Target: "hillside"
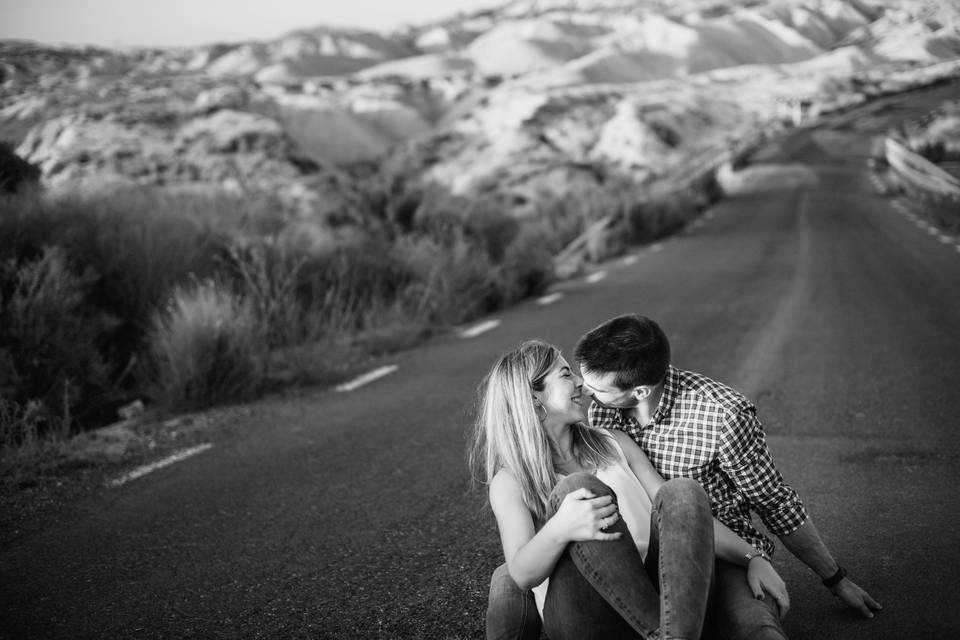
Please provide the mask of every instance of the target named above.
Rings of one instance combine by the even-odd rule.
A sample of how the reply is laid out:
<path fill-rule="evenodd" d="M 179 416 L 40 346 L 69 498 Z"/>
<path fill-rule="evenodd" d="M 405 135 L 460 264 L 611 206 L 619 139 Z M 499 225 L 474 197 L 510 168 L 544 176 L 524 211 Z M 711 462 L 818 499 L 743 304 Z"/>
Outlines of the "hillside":
<path fill-rule="evenodd" d="M 322 221 L 355 201 L 355 186 L 344 168 L 372 161 L 412 184 L 433 185 L 458 194 L 499 193 L 522 209 L 542 191 L 558 193 L 596 185 L 611 173 L 640 181 L 660 175 L 705 149 L 730 144 L 758 127 L 771 126 L 791 113 L 791 103 L 821 105 L 864 100 L 863 86 L 878 88 L 868 78 L 892 73 L 903 83 L 913 72 L 960 57 L 958 22 L 948 3 L 841 0 L 808 0 L 729 3 L 601 0 L 517 0 L 494 10 L 461 16 L 391 34 L 323 27 L 301 30 L 269 42 L 218 43 L 196 48 L 125 50 L 53 48 L 26 42 L 0 42 L 0 138 L 16 146 L 20 155 L 40 166 L 50 186 L 144 184 L 204 190 L 275 191 L 292 211 Z"/>

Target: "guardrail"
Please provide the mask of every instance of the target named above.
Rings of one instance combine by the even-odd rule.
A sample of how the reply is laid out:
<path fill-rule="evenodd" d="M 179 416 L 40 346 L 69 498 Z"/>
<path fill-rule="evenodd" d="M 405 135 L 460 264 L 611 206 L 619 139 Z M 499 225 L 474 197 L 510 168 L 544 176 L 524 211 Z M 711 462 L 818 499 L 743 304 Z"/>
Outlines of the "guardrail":
<path fill-rule="evenodd" d="M 907 187 L 924 194 L 932 195 L 938 198 L 945 198 L 960 202 L 960 180 L 943 170 L 927 159 L 912 151 L 896 140 L 888 137 L 885 141 L 885 154 L 887 162 L 903 181 Z"/>

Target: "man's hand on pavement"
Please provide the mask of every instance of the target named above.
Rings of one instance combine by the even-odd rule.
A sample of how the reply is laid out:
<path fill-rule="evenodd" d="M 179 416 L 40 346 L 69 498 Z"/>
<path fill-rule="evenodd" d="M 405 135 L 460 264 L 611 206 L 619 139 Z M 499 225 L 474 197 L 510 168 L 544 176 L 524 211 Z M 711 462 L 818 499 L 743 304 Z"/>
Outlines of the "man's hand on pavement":
<path fill-rule="evenodd" d="M 860 587 L 848 578 L 844 578 L 836 585 L 829 590 L 849 607 L 860 611 L 864 617 L 870 618 L 874 617 L 874 611 L 882 610 L 882 606 Z"/>

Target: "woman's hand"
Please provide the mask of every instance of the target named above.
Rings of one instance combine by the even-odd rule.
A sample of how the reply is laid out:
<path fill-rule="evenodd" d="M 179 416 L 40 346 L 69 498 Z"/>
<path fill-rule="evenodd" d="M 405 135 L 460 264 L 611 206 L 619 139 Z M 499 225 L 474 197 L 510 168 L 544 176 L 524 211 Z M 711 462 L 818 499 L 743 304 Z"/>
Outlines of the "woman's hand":
<path fill-rule="evenodd" d="M 569 541 L 604 540 L 614 540 L 620 538 L 621 532 L 609 533 L 602 531 L 616 522 L 619 518 L 617 506 L 613 501 L 613 497 L 608 495 L 597 497 L 586 488 L 581 488 L 566 495 L 551 521 L 557 532 Z"/>
<path fill-rule="evenodd" d="M 785 618 L 790 606 L 789 596 L 784 582 L 770 562 L 763 557 L 758 555 L 750 560 L 747 567 L 747 578 L 749 586 L 757 599 L 764 599 L 764 590 L 775 599 L 779 608 L 779 616 L 781 621 Z"/>

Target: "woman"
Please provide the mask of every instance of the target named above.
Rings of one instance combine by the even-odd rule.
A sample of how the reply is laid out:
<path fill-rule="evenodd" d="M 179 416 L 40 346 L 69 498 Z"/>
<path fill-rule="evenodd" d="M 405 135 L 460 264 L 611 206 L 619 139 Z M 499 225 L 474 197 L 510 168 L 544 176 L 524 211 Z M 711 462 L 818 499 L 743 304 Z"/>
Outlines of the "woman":
<path fill-rule="evenodd" d="M 598 638 L 700 638 L 713 571 L 714 556 L 747 566 L 748 582 L 758 598 L 765 591 L 786 594 L 785 585 L 766 557 L 711 517 L 707 496 L 695 481 L 682 478 L 664 482 L 637 444 L 624 433 L 591 429 L 582 423 L 582 380 L 573 372 L 556 347 L 534 339 L 502 357 L 485 377 L 471 463 L 485 474 L 510 577 L 522 589 L 532 589 L 546 631 L 551 640 Z"/>

